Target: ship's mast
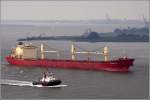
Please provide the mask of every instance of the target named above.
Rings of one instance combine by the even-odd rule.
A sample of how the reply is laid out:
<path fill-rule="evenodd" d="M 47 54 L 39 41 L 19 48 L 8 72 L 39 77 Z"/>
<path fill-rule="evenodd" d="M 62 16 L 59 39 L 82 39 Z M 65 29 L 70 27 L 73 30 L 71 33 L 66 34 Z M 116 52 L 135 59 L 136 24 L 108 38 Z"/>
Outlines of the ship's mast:
<path fill-rule="evenodd" d="M 108 47 L 106 45 L 103 49 L 103 52 L 99 52 L 85 51 L 82 52 L 76 51 L 75 45 L 72 43 L 71 48 L 72 60 L 75 60 L 76 58 L 76 54 L 87 54 L 88 55 L 88 59 L 89 59 L 89 55 L 94 54 L 99 55 L 103 55 L 104 57 L 104 61 L 108 61 Z"/>
<path fill-rule="evenodd" d="M 45 50 L 44 44 L 41 44 L 41 49 L 40 47 L 41 51 L 41 59 L 45 59 L 45 53 L 57 53 L 57 57 L 59 57 L 59 52 L 56 50 Z"/>
<path fill-rule="evenodd" d="M 41 44 L 41 59 L 44 59 L 45 58 L 44 51 L 44 44 Z"/>
<path fill-rule="evenodd" d="M 75 54 L 76 52 L 74 44 L 72 42 L 71 48 L 72 60 L 75 60 L 76 58 Z"/>
<path fill-rule="evenodd" d="M 108 48 L 109 47 L 105 46 L 103 52 L 105 62 L 106 61 L 108 61 Z"/>

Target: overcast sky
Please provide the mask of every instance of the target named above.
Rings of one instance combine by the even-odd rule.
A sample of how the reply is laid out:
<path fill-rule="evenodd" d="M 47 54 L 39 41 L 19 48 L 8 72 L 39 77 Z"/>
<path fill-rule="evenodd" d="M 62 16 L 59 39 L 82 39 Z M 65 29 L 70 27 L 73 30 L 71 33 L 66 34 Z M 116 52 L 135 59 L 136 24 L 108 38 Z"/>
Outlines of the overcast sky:
<path fill-rule="evenodd" d="M 125 1 L 121 1 L 115 0 L 117 1 L 2 1 L 1 4 L 1 19 L 4 20 L 79 20 L 98 19 L 105 19 L 107 15 L 108 16 L 112 19 L 134 19 L 141 20 L 143 14 L 148 20 L 149 18 L 149 1 L 128 1 L 130 0 Z"/>

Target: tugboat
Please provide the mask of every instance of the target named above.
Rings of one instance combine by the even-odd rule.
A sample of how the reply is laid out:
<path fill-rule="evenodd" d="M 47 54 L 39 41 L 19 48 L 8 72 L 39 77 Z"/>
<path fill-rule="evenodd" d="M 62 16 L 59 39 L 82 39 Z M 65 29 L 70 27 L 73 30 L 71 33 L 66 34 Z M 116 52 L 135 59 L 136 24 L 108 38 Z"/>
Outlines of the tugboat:
<path fill-rule="evenodd" d="M 42 79 L 38 80 L 40 81 L 35 81 L 31 84 L 36 85 L 49 86 L 61 85 L 59 84 L 61 84 L 61 80 L 59 80 L 55 78 L 53 73 L 51 72 L 50 74 L 47 70 L 47 72 L 44 72 Z"/>

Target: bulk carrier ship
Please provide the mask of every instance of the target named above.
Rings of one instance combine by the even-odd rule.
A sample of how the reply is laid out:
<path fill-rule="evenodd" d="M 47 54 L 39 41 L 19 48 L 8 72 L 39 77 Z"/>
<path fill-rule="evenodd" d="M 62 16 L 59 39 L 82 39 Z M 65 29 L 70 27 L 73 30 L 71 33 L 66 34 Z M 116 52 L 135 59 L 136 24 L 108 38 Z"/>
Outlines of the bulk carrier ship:
<path fill-rule="evenodd" d="M 13 65 L 29 67 L 29 66 L 32 67 L 32 66 L 37 67 L 43 67 L 48 68 L 46 67 L 61 68 L 69 68 L 78 69 L 95 70 L 113 71 L 118 72 L 128 72 L 130 67 L 133 65 L 134 59 L 132 58 L 123 57 L 121 58 L 110 60 L 108 58 L 108 54 L 109 54 L 107 46 L 103 47 L 103 48 L 102 52 L 81 52 L 77 51 L 74 43 L 72 43 L 71 48 L 71 59 L 49 59 L 45 57 L 45 54 L 48 53 L 55 53 L 59 54 L 59 51 L 55 50 L 45 50 L 45 44 L 41 44 L 40 47 L 32 44 L 28 44 L 20 42 L 19 42 L 17 46 L 11 50 L 11 54 L 6 57 L 6 59 L 9 63 L 9 64 Z M 77 60 L 76 57 L 77 54 L 83 54 L 92 55 L 90 54 L 102 55 L 104 58 L 105 59 L 101 61 L 89 60 L 91 59 L 85 60 Z M 39 50 L 40 52 L 40 53 L 38 52 Z M 37 56 L 40 55 L 40 57 Z"/>

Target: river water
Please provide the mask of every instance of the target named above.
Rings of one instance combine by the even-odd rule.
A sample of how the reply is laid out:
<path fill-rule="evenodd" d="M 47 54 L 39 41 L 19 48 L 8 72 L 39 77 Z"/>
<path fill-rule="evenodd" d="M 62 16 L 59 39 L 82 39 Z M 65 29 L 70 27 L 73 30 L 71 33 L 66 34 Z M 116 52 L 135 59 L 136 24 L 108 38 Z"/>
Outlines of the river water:
<path fill-rule="evenodd" d="M 39 87 L 25 86 L 17 86 L 9 85 L 5 84 L 1 85 L 1 94 L 2 98 L 7 99 L 20 99 L 18 98 L 27 99 L 48 99 L 52 98 L 61 99 L 100 99 L 104 98 L 109 99 L 128 99 L 126 98 L 135 99 L 139 99 L 148 98 L 149 94 L 149 60 L 148 43 L 142 43 L 138 42 L 134 43 L 124 43 L 106 42 L 108 43 L 102 42 L 91 43 L 85 42 L 76 42 L 75 44 L 83 48 L 88 50 L 92 50 L 105 45 L 109 46 L 110 57 L 108 58 L 113 59 L 125 55 L 129 57 L 135 58 L 134 64 L 131 68 L 129 73 L 118 73 L 102 71 L 90 70 L 67 69 L 55 68 L 49 68 L 49 71 L 54 73 L 56 77 L 62 80 L 64 84 L 68 87 L 54 88 Z M 9 55 L 10 48 L 14 46 L 16 42 L 2 44 L 1 55 L 2 62 L 1 67 L 1 79 L 21 81 L 33 81 L 38 79 L 42 74 L 45 69 L 43 68 L 30 68 L 13 66 L 8 64 L 4 58 L 8 53 Z M 32 42 L 37 45 L 42 42 L 45 43 L 51 47 L 56 48 L 62 51 L 60 59 L 70 59 L 70 48 L 71 42 L 65 41 L 36 41 Z M 87 55 L 78 55 L 77 58 L 80 59 L 87 59 Z M 98 60 L 104 58 L 99 56 L 92 56 L 91 59 Z M 50 58 L 54 58 L 57 56 L 54 54 L 49 54 L 48 57 Z"/>

